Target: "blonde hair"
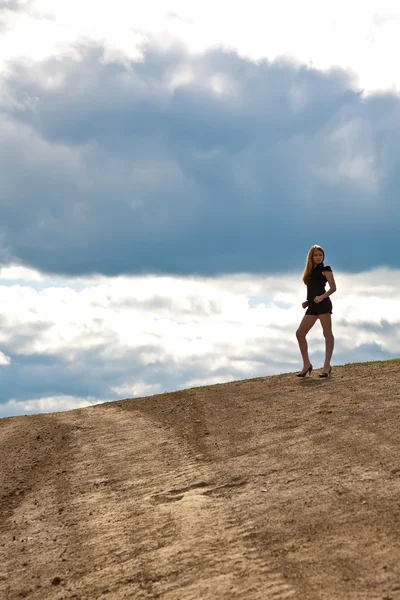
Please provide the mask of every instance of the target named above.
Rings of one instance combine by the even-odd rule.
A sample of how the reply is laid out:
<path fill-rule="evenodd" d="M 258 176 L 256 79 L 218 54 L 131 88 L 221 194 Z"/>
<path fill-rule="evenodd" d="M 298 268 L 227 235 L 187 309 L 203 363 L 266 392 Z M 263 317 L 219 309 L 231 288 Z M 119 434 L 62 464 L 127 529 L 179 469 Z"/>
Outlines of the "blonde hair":
<path fill-rule="evenodd" d="M 318 245 L 313 245 L 310 249 L 307 256 L 305 268 L 303 273 L 302 280 L 306 285 L 310 283 L 311 275 L 315 267 L 313 260 L 313 255 L 316 250 L 322 251 L 324 261 L 325 257 L 325 253 L 322 247 Z"/>

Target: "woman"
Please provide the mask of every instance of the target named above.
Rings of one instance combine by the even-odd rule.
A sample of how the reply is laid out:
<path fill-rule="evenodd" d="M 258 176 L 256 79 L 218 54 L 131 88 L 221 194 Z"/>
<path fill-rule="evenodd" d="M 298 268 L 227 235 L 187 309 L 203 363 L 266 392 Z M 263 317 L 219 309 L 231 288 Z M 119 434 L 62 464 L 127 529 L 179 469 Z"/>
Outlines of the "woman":
<path fill-rule="evenodd" d="M 296 333 L 296 335 L 303 360 L 303 370 L 296 376 L 303 377 L 308 373 L 310 377 L 313 368 L 308 355 L 308 345 L 306 339 L 306 335 L 318 319 L 321 323 L 326 346 L 325 359 L 322 373 L 318 376 L 325 378 L 329 376 L 331 372 L 331 368 L 330 361 L 332 356 L 334 345 L 334 337 L 332 333 L 331 315 L 332 313 L 332 304 L 329 296 L 336 291 L 336 286 L 331 267 L 324 265 L 325 252 L 319 245 L 314 245 L 309 250 L 305 267 L 302 279 L 307 286 L 307 301 L 302 303 L 302 308 L 308 308 Z M 329 285 L 329 290 L 325 292 L 325 288 L 327 281 Z"/>

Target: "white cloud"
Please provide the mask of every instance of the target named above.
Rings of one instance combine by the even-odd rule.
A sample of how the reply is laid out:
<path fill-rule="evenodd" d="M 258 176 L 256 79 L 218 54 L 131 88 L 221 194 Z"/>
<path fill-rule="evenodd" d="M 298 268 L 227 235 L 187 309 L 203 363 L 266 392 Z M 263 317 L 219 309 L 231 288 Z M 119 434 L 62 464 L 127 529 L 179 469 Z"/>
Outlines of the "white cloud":
<path fill-rule="evenodd" d="M 129 3 L 124 0 L 116 0 L 112 3 L 100 3 L 93 0 L 34 0 L 26 10 L 7 14 L 5 18 L 8 29 L 3 35 L 0 44 L 1 55 L 6 59 L 18 55 L 40 59 L 50 54 L 65 53 L 74 43 L 91 40 L 104 43 L 110 56 L 140 57 L 140 46 L 149 35 L 167 44 L 173 39 L 180 39 L 196 53 L 217 44 L 236 49 L 242 54 L 255 60 L 267 57 L 273 59 L 282 55 L 291 56 L 306 64 L 312 63 L 315 67 L 325 69 L 337 66 L 352 70 L 358 75 L 361 87 L 369 90 L 396 87 L 400 90 L 400 78 L 395 51 L 400 34 L 400 12 L 397 0 L 354 0 L 350 2 L 344 0 L 328 3 L 317 0 L 266 2 L 262 0 L 250 0 L 245 3 L 233 3 L 223 0 L 217 3 L 210 0 L 201 2 L 176 0 L 149 0 L 145 3 Z"/>
<path fill-rule="evenodd" d="M 11 362 L 11 361 L 10 357 L 6 355 L 2 352 L 0 350 L 0 366 L 6 366 L 10 364 Z"/>
<path fill-rule="evenodd" d="M 155 394 L 161 393 L 164 391 L 159 384 L 150 385 L 140 382 L 125 380 L 122 386 L 116 386 L 111 389 L 121 397 L 135 397 L 135 398 L 154 395 Z"/>
<path fill-rule="evenodd" d="M 63 373 L 70 376 L 61 385 L 75 385 L 77 374 L 82 374 L 84 383 L 98 389 L 101 372 L 107 372 L 102 398 L 136 397 L 195 386 L 297 370 L 301 362 L 294 333 L 304 313 L 300 307 L 306 293 L 298 272 L 279 276 L 259 277 L 246 275 L 220 278 L 137 277 L 99 278 L 64 281 L 64 286 L 51 285 L 50 279 L 44 289 L 33 289 L 30 283 L 0 287 L 0 313 L 2 317 L 0 344 L 12 356 L 15 369 L 25 356 L 64 357 Z M 336 273 L 338 291 L 333 297 L 334 313 L 333 317 L 336 345 L 333 364 L 400 355 L 399 318 L 400 286 L 400 271 L 383 268 L 357 274 Z M 25 387 L 23 400 L 14 393 L 14 380 L 9 396 L 0 411 L 1 415 L 66 410 L 102 401 L 95 395 L 55 393 L 30 399 Z M 309 335 L 310 348 L 316 366 L 323 360 L 324 342 L 318 323 Z M 11 365 L 7 355 L 0 352 L 0 363 Z"/>
<path fill-rule="evenodd" d="M 23 337 L 12 347 L 15 353 L 36 353 L 55 354 L 61 352 L 72 357 L 84 349 L 99 346 L 110 340 L 110 352 L 119 351 L 122 355 L 130 349 L 150 346 L 158 349 L 145 350 L 143 356 L 148 363 L 167 356 L 176 361 L 201 356 L 205 358 L 216 344 L 227 344 L 235 352 L 246 342 L 279 339 L 286 328 L 294 330 L 302 313 L 299 307 L 305 292 L 297 274 L 265 277 L 247 276 L 222 277 L 218 279 L 165 277 L 133 277 L 103 278 L 81 280 L 82 289 L 77 289 L 65 278 L 63 286 L 50 285 L 43 289 L 35 289 L 27 285 L 10 285 L 1 287 L 0 310 L 4 320 L 1 340 L 11 342 L 16 331 L 20 333 L 33 324 L 38 326 L 34 336 Z M 397 271 L 381 268 L 367 273 L 347 275 L 340 272 L 337 276 L 340 281 L 339 291 L 334 298 L 335 318 L 361 326 L 366 323 L 379 325 L 383 321 L 394 324 L 399 322 L 398 305 L 400 294 Z"/>
<path fill-rule="evenodd" d="M 26 282 L 33 281 L 43 281 L 44 279 L 43 275 L 39 271 L 20 266 L 14 265 L 15 266 L 0 267 L 0 285 L 4 281 L 22 280 Z"/>
<path fill-rule="evenodd" d="M 64 395 L 28 400 L 24 401 L 19 401 L 15 399 L 11 399 L 7 402 L 0 405 L 0 418 L 8 416 L 28 414 L 47 413 L 65 411 L 92 406 L 101 402 L 93 398 L 82 398 L 71 396 L 65 396 Z"/>

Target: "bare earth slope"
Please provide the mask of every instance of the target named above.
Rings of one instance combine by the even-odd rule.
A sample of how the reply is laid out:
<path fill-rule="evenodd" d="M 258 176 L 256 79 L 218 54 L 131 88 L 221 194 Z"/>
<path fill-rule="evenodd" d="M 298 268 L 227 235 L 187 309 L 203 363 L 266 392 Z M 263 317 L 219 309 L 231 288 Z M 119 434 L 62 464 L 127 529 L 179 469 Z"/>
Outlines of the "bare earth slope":
<path fill-rule="evenodd" d="M 0 599 L 124 599 L 207 600 L 240 598 L 247 600 L 352 600 L 400 600 L 400 363 L 335 367 L 331 379 L 298 379 L 292 374 L 241 381 L 139 399 L 121 401 L 63 413 L 0 419 Z"/>

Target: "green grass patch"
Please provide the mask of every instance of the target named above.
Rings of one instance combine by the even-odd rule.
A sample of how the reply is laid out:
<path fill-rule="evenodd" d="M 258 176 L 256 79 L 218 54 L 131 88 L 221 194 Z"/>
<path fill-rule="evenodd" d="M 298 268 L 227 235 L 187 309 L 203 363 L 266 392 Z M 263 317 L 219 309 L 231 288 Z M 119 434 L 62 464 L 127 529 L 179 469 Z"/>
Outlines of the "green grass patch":
<path fill-rule="evenodd" d="M 400 364 L 400 357 L 396 358 L 384 360 L 380 360 L 363 362 L 345 363 L 344 367 L 345 366 L 360 366 L 367 365 L 391 363 L 395 363 Z"/>

